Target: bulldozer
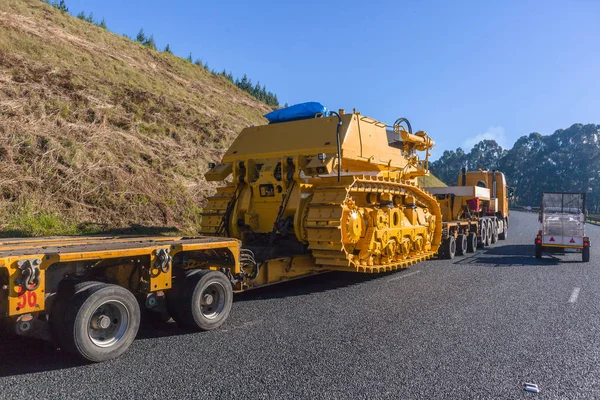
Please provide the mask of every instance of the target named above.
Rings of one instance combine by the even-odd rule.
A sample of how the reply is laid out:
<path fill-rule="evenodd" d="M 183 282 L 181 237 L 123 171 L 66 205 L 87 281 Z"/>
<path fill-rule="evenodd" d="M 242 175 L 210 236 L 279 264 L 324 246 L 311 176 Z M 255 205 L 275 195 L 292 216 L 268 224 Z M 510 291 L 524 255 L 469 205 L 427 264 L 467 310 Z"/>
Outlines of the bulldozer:
<path fill-rule="evenodd" d="M 409 121 L 398 117 L 392 128 L 355 110 L 351 113 L 327 111 L 319 107 L 305 114 L 293 114 L 291 118 L 282 117 L 266 125 L 245 127 L 218 163 L 212 163 L 205 176 L 208 181 L 227 181 L 208 201 L 202 215 L 202 235 L 225 236 L 241 240 L 244 249 L 257 264 L 249 265 L 244 287 L 274 282 L 289 276 L 289 270 L 282 273 L 258 272 L 272 262 L 283 259 L 301 275 L 329 270 L 375 273 L 395 270 L 434 257 L 440 245 L 442 229 L 440 208 L 436 198 L 417 185 L 417 177 L 427 175 L 429 170 L 429 151 L 436 143 L 423 131 L 413 132 Z M 425 158 L 420 160 L 417 151 L 425 152 Z"/>

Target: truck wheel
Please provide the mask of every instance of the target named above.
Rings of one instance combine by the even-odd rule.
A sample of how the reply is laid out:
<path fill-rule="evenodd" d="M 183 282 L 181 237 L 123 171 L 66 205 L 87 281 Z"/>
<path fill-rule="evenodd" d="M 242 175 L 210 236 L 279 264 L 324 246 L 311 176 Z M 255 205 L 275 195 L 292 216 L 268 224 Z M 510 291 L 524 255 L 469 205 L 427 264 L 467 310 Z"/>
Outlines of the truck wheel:
<path fill-rule="evenodd" d="M 60 331 L 60 342 L 64 350 L 72 353 L 92 362 L 100 362 L 116 358 L 126 351 L 134 340 L 137 334 L 140 322 L 140 311 L 138 303 L 133 294 L 126 289 L 116 285 L 96 282 L 92 284 L 86 282 L 75 286 L 74 294 L 64 308 L 62 324 Z"/>
<path fill-rule="evenodd" d="M 588 245 L 587 247 L 583 247 L 582 252 L 582 261 L 585 262 L 589 262 L 590 256 L 590 248 Z"/>
<path fill-rule="evenodd" d="M 486 232 L 486 240 L 485 244 L 486 246 L 490 246 L 492 242 L 492 227 L 490 222 L 488 221 L 485 222 Z"/>
<path fill-rule="evenodd" d="M 450 235 L 443 243 L 443 257 L 446 259 L 452 259 L 455 257 L 456 251 L 456 242 L 454 237 Z"/>
<path fill-rule="evenodd" d="M 503 220 L 502 222 L 503 228 L 499 235 L 499 240 L 506 240 L 508 235 L 508 225 L 506 220 Z"/>
<path fill-rule="evenodd" d="M 542 257 L 542 246 L 536 244 L 535 251 L 535 255 L 536 259 L 541 259 Z"/>
<path fill-rule="evenodd" d="M 228 317 L 233 303 L 233 294 L 232 285 L 224 274 L 218 271 L 198 270 L 188 274 L 180 287 L 173 289 L 173 293 L 167 299 L 170 314 L 179 325 L 196 330 L 205 331 L 216 329 L 224 323 Z"/>
<path fill-rule="evenodd" d="M 478 246 L 477 236 L 475 232 L 470 232 L 467 238 L 467 252 L 469 253 L 475 253 Z"/>
<path fill-rule="evenodd" d="M 456 245 L 456 254 L 460 256 L 466 254 L 467 250 L 467 236 L 464 234 L 460 234 L 457 236 Z"/>
<path fill-rule="evenodd" d="M 498 233 L 498 229 L 499 229 L 498 225 L 498 221 L 497 220 L 495 221 L 490 221 L 490 227 L 492 231 L 491 238 L 491 243 L 493 244 L 497 243 L 499 234 Z"/>
<path fill-rule="evenodd" d="M 478 239 L 478 248 L 482 248 L 486 246 L 487 240 L 487 225 L 485 221 L 481 221 L 480 226 L 480 239 Z"/>

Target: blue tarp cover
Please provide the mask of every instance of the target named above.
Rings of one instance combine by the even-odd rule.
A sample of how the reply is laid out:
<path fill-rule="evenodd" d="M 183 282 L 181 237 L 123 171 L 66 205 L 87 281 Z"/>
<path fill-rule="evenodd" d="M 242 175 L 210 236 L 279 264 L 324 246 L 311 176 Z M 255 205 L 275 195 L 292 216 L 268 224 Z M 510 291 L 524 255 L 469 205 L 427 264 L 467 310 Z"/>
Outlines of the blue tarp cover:
<path fill-rule="evenodd" d="M 290 121 L 310 118 L 314 118 L 315 114 L 320 113 L 324 114 L 324 116 L 329 116 L 329 111 L 320 102 L 307 102 L 298 104 L 288 107 L 276 110 L 264 115 L 264 117 L 268 119 L 269 123 L 274 123 Z"/>

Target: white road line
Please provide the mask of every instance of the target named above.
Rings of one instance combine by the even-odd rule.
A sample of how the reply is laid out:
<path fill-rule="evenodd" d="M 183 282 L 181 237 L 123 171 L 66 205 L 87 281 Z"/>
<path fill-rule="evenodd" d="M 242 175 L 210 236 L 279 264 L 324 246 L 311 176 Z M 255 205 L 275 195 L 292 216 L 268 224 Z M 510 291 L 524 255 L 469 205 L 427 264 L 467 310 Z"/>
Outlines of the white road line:
<path fill-rule="evenodd" d="M 570 297 L 568 301 L 570 303 L 575 303 L 577 300 L 580 292 L 580 288 L 576 287 L 577 288 L 574 288 Z"/>
<path fill-rule="evenodd" d="M 405 274 L 399 275 L 401 276 L 394 277 L 388 280 L 388 282 L 394 281 L 410 276 L 422 272 L 419 270 Z"/>

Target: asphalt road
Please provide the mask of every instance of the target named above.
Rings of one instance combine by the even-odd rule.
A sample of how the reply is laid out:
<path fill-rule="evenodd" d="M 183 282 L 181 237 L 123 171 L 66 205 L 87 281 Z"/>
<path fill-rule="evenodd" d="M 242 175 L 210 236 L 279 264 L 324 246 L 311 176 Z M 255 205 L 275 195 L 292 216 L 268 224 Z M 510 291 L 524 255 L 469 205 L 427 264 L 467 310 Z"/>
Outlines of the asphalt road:
<path fill-rule="evenodd" d="M 145 327 L 130 350 L 119 359 L 101 364 L 83 364 L 54 349 L 51 344 L 25 339 L 0 342 L 0 398 L 191 398 L 298 398 L 483 399 L 487 398 L 584 399 L 600 398 L 600 253 L 593 247 L 591 263 L 579 263 L 580 255 L 547 256 L 537 261 L 533 256 L 533 239 L 538 229 L 537 217 L 531 214 L 513 213 L 509 239 L 471 256 L 423 263 L 397 273 L 373 276 L 353 274 L 326 274 L 237 296 L 229 321 L 218 331 L 191 334 L 170 323 L 156 329 Z M 592 244 L 600 242 L 600 227 L 587 225 Z M 524 392 L 521 385 L 526 381 L 539 384 L 540 394 Z"/>

